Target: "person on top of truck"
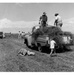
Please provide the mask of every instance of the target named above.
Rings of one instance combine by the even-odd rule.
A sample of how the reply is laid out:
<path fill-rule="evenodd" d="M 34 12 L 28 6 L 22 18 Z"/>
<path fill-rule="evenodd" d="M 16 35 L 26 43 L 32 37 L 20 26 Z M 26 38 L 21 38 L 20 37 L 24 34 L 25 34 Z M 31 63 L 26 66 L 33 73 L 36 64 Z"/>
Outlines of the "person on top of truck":
<path fill-rule="evenodd" d="M 55 20 L 54 25 L 58 27 L 62 27 L 63 23 L 62 24 L 62 20 L 58 13 L 56 13 L 55 16 Z"/>
<path fill-rule="evenodd" d="M 48 24 L 47 23 L 48 18 L 45 12 L 42 13 L 44 14 L 40 17 L 39 21 L 39 25 L 40 23 L 42 27 L 44 27 Z"/>

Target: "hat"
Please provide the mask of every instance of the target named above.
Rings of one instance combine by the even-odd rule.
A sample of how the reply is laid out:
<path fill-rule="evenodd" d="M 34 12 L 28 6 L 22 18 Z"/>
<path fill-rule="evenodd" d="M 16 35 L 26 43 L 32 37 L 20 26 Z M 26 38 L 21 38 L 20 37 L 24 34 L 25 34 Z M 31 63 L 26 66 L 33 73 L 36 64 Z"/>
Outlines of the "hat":
<path fill-rule="evenodd" d="M 60 14 L 56 13 L 55 16 L 59 15 Z"/>
<path fill-rule="evenodd" d="M 44 16 L 46 13 L 47 12 L 43 12 Z"/>

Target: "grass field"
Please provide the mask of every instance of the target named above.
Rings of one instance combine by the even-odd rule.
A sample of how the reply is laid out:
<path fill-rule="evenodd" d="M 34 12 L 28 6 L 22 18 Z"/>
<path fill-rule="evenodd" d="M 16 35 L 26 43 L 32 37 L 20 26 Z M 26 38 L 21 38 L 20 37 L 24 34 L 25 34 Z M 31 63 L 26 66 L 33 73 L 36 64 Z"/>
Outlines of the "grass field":
<path fill-rule="evenodd" d="M 51 58 L 50 56 L 48 52 L 49 51 L 43 52 L 42 53 L 35 50 L 34 50 L 27 48 L 27 47 L 24 43 L 23 39 L 18 39 L 16 35 L 15 37 L 12 36 L 8 37 L 7 37 L 3 39 L 0 39 L 0 71 L 3 72 L 22 72 L 20 71 L 25 72 L 72 72 L 70 71 L 74 72 L 74 46 L 71 46 L 71 50 L 65 51 L 64 49 L 64 52 L 57 52 L 57 55 L 53 55 Z M 17 56 L 18 51 L 22 48 L 24 48 L 31 51 L 35 52 L 35 56 L 21 56 L 19 55 Z"/>

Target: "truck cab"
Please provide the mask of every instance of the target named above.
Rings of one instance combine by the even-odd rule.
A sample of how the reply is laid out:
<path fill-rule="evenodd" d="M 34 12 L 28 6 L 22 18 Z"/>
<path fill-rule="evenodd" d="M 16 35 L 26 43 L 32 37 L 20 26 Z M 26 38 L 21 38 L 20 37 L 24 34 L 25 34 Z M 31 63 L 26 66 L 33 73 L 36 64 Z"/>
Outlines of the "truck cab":
<path fill-rule="evenodd" d="M 0 34 L 0 38 L 5 38 L 5 35 L 1 30 Z"/>

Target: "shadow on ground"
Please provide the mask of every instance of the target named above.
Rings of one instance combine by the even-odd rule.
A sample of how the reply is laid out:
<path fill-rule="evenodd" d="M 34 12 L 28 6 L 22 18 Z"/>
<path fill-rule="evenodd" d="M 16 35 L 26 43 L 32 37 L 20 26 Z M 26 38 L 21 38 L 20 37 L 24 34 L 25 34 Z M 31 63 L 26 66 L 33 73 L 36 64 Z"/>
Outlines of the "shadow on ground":
<path fill-rule="evenodd" d="M 57 53 L 61 53 L 70 52 L 72 51 L 72 49 L 62 48 L 64 49 L 60 48 L 59 49 L 55 49 L 56 54 Z M 45 47 L 43 47 L 42 52 L 43 53 L 45 53 L 50 54 L 51 50 Z M 32 50 L 34 50 L 38 51 L 37 48 L 33 48 Z"/>

